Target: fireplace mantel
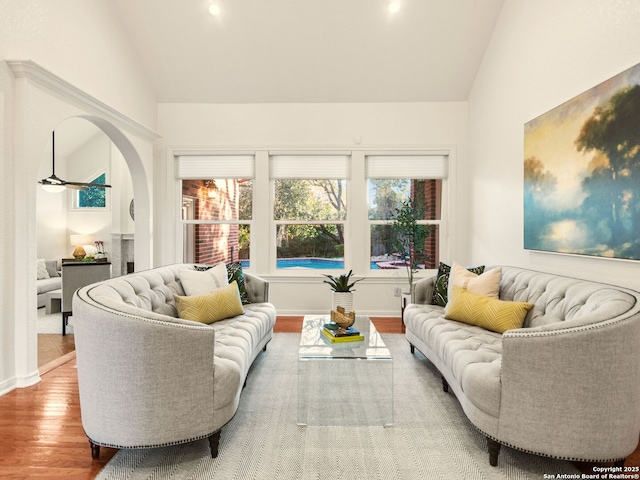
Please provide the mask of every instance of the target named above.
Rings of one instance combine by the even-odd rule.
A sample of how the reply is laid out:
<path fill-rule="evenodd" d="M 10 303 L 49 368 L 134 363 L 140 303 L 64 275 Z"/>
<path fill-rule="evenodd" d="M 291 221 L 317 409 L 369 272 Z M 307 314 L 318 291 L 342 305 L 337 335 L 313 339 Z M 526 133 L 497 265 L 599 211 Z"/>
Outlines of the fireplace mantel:
<path fill-rule="evenodd" d="M 134 262 L 134 233 L 112 233 L 112 250 L 110 258 L 112 265 L 112 276 L 115 277 L 125 275 L 127 272 L 127 263 L 131 263 Z"/>

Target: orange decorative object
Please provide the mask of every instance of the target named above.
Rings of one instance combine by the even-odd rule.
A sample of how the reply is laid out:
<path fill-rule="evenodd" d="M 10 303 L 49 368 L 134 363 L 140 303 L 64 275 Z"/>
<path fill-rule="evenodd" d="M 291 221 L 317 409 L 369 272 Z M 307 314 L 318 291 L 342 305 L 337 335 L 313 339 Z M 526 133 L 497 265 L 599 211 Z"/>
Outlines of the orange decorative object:
<path fill-rule="evenodd" d="M 337 311 L 332 309 L 331 314 L 331 320 L 338 325 L 341 329 L 346 329 L 354 324 L 356 315 L 355 311 L 352 311 L 347 314 L 343 307 L 337 307 Z"/>

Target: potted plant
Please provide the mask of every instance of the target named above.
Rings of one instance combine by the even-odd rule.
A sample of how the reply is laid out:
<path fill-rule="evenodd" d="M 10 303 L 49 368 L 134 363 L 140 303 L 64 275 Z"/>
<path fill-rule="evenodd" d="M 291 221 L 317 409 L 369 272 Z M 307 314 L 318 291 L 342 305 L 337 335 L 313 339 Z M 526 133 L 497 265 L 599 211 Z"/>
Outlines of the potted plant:
<path fill-rule="evenodd" d="M 356 290 L 352 287 L 362 279 L 351 281 L 352 271 L 351 269 L 347 274 L 342 274 L 337 277 L 330 275 L 323 275 L 329 279 L 322 282 L 329 284 L 333 291 L 332 302 L 332 310 L 336 310 L 339 306 L 344 308 L 345 312 L 350 313 L 353 309 L 353 292 Z"/>
<path fill-rule="evenodd" d="M 411 200 L 402 201 L 400 207 L 396 209 L 396 214 L 392 226 L 392 230 L 396 233 L 394 247 L 404 261 L 408 278 L 409 286 L 409 294 L 410 296 L 414 278 L 414 274 L 418 272 L 419 266 L 424 264 L 427 259 L 427 255 L 425 246 L 426 241 L 430 234 L 430 226 L 418 223 L 418 220 L 424 219 L 424 209 L 416 207 Z"/>

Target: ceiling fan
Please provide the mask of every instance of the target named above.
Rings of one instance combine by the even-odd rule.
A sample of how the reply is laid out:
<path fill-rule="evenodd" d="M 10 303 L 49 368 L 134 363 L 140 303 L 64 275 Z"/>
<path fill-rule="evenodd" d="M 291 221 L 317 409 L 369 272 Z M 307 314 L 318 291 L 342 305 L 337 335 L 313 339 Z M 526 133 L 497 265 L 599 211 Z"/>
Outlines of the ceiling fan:
<path fill-rule="evenodd" d="M 55 175 L 55 132 L 52 132 L 52 175 L 38 182 L 44 190 L 53 193 L 61 192 L 66 188 L 81 190 L 85 190 L 92 187 L 103 188 L 111 188 L 111 185 L 107 184 L 102 184 L 87 182 L 72 182 L 63 180 Z"/>

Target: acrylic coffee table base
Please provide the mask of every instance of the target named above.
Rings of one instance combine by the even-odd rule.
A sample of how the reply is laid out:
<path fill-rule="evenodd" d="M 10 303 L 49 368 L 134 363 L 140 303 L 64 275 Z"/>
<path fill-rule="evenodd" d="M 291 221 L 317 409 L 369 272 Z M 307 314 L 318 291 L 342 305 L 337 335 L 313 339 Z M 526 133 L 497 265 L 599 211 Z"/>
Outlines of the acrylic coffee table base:
<path fill-rule="evenodd" d="M 332 344 L 323 339 L 320 333 L 321 326 L 329 321 L 329 316 L 304 316 L 298 359 L 298 426 L 393 426 L 393 359 L 378 332 L 367 316 L 358 316 L 354 325 L 365 337 L 365 341 Z"/>

